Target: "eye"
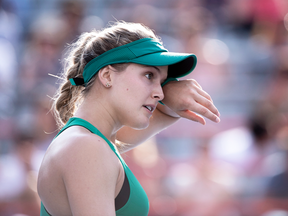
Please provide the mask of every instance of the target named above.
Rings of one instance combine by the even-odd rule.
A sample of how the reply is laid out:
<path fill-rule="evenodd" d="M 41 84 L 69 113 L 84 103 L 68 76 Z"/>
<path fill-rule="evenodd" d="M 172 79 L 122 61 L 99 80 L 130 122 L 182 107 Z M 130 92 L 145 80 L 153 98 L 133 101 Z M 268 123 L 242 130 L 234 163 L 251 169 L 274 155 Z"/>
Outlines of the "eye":
<path fill-rule="evenodd" d="M 152 79 L 153 77 L 153 73 L 148 73 L 144 75 L 149 79 Z"/>

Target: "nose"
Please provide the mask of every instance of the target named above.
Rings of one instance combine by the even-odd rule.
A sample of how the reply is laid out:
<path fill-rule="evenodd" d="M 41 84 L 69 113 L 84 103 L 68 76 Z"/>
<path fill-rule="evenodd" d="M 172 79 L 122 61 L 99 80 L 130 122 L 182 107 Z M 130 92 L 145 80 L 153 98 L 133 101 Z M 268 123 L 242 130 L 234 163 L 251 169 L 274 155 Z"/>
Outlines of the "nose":
<path fill-rule="evenodd" d="M 156 87 L 155 85 L 155 88 L 152 94 L 152 97 L 158 99 L 156 100 L 160 101 L 164 99 L 164 95 L 162 87 L 159 83 Z"/>

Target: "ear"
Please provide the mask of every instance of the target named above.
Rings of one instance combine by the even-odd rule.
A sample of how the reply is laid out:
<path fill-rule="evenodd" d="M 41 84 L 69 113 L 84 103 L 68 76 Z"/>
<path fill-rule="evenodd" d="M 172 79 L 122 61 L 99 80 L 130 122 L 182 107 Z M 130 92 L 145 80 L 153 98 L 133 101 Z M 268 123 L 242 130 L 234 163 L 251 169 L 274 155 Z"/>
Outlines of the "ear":
<path fill-rule="evenodd" d="M 103 86 L 107 87 L 107 83 L 111 83 L 112 77 L 111 78 L 112 72 L 110 68 L 110 65 L 109 65 L 107 66 L 106 66 L 100 69 L 98 73 L 98 77 Z"/>

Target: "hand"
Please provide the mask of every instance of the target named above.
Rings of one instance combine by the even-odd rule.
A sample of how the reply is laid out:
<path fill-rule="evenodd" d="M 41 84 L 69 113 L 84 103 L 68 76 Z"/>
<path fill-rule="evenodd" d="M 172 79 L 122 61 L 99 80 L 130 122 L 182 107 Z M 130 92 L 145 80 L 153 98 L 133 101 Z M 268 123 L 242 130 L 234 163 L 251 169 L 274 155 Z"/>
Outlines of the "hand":
<path fill-rule="evenodd" d="M 197 82 L 197 81 L 193 79 L 188 80 L 172 81 L 163 86 L 164 98 L 162 102 L 175 113 L 171 116 L 177 117 L 181 117 L 189 119 L 193 121 L 196 121 L 204 125 L 206 124 L 205 119 L 201 116 L 203 116 L 217 123 L 220 122 L 220 113 L 214 105 L 212 100 L 209 94 L 205 92 L 202 88 Z"/>

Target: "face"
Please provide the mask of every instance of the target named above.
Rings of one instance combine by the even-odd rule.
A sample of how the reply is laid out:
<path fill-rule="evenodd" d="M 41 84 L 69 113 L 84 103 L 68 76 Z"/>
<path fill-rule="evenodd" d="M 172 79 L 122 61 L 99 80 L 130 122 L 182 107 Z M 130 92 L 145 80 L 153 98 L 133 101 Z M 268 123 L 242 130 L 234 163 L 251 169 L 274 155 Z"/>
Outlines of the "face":
<path fill-rule="evenodd" d="M 158 102 L 162 100 L 164 96 L 162 89 L 161 84 L 167 77 L 168 66 L 147 66 L 136 64 L 130 64 L 124 71 L 118 72 L 113 72 L 112 74 L 113 81 L 111 89 L 111 102 L 113 103 L 114 111 L 114 117 L 123 125 L 129 126 L 136 129 L 143 129 L 149 126 L 149 120 L 157 106 Z"/>

